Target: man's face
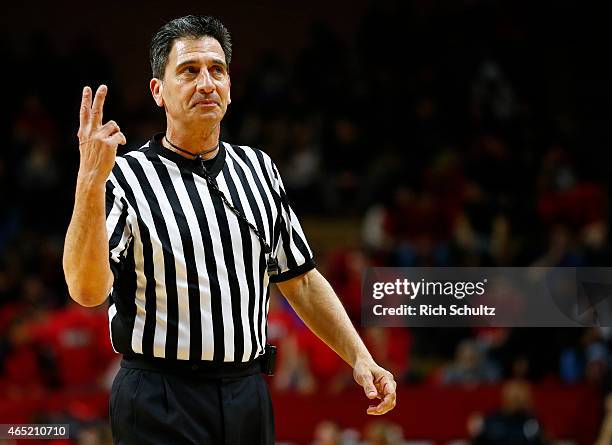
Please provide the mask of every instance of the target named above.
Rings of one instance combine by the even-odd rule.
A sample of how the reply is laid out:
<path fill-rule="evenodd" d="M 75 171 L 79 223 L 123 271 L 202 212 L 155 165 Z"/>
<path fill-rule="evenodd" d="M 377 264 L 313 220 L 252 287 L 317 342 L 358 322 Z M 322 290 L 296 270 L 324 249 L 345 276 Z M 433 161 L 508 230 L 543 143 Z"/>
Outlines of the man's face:
<path fill-rule="evenodd" d="M 170 51 L 162 83 L 157 79 L 151 79 L 151 89 L 157 104 L 165 107 L 168 119 L 175 122 L 180 122 L 187 127 L 191 127 L 203 124 L 215 126 L 219 124 L 225 114 L 230 101 L 230 79 L 224 53 L 218 41 L 210 36 L 196 39 L 180 39 L 175 41 Z"/>

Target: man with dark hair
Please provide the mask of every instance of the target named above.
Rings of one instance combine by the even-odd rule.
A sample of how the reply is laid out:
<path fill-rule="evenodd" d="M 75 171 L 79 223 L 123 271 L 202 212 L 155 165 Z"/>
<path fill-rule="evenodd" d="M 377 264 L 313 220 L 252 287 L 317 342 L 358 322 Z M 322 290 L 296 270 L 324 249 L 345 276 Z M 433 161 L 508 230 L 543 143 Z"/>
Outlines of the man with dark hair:
<path fill-rule="evenodd" d="M 225 56 L 225 62 L 229 66 L 231 62 L 232 52 L 232 46 L 231 37 L 228 30 L 218 19 L 208 16 L 186 16 L 171 21 L 162 27 L 153 37 L 150 47 L 150 60 L 153 78 L 163 79 L 166 66 L 174 41 L 178 39 L 192 38 L 196 39 L 205 36 L 214 38 L 219 44 Z"/>
<path fill-rule="evenodd" d="M 270 283 L 274 282 L 309 328 L 352 366 L 354 377 L 370 399 L 380 398 L 379 403 L 367 409 L 368 414 L 380 415 L 395 407 L 396 385 L 392 375 L 375 363 L 351 323 L 333 289 L 315 268 L 312 253 L 298 220 L 289 203 L 277 167 L 264 151 L 220 141 L 220 124 L 231 101 L 229 67 L 232 43 L 228 31 L 219 21 L 211 17 L 187 16 L 169 22 L 156 33 L 151 44 L 152 79 L 149 86 L 156 104 L 166 110 L 167 128 L 138 150 L 116 157 L 117 144 L 126 144 L 125 137 L 114 120 L 102 125 L 102 110 L 108 87 L 101 85 L 93 98 L 89 86 L 83 90 L 78 137 L 81 158 L 77 181 L 74 210 L 65 241 L 64 270 L 71 297 L 84 306 L 97 306 L 110 297 L 109 316 L 113 349 L 123 354 L 122 366 L 112 386 L 110 406 L 114 442 L 122 444 L 272 444 L 274 440 L 272 406 L 262 372 L 272 374 L 274 349 L 266 344 L 266 324 Z"/>

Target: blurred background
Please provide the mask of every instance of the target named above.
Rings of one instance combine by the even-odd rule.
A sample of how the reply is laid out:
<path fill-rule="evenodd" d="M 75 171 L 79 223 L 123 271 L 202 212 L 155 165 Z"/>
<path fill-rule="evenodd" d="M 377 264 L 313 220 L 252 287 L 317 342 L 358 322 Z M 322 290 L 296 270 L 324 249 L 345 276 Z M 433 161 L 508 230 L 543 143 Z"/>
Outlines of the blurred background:
<path fill-rule="evenodd" d="M 480 0 L 330 1 L 288 2 L 269 0 L 239 3 L 105 2 L 13 2 L 0 16 L 2 106 L 0 164 L 0 423 L 70 423 L 73 439 L 53 444 L 110 445 L 107 395 L 120 358 L 110 348 L 106 304 L 94 309 L 79 308 L 68 296 L 61 265 L 64 234 L 70 217 L 78 162 L 76 131 L 82 86 L 110 85 L 104 118 L 117 120 L 128 139 L 126 150 L 138 148 L 166 124 L 149 94 L 148 42 L 166 20 L 190 13 L 217 15 L 233 33 L 232 104 L 223 124 L 224 141 L 262 148 L 276 160 L 323 274 L 329 279 L 359 328 L 361 270 L 370 266 L 610 266 L 610 223 L 612 71 L 606 59 L 611 30 L 602 6 L 567 0 L 548 2 Z M 351 370 L 304 327 L 282 298 L 273 291 L 267 334 L 280 348 L 278 373 L 269 382 L 275 405 L 278 443 L 301 445 L 500 444 L 612 444 L 612 330 L 603 328 L 565 329 L 456 329 L 358 328 L 378 362 L 394 373 L 399 383 L 397 408 L 381 419 L 366 416 L 368 401 L 352 379 Z"/>

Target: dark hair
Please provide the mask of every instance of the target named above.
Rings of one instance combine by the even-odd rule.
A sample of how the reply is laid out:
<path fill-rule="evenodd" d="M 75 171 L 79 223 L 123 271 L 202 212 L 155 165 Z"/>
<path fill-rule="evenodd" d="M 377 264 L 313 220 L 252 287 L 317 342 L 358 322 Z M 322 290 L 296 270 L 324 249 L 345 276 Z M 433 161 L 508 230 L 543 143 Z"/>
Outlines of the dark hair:
<path fill-rule="evenodd" d="M 224 52 L 227 65 L 231 63 L 232 48 L 231 37 L 229 32 L 222 22 L 215 18 L 210 16 L 203 16 L 189 15 L 183 17 L 177 18 L 163 25 L 155 34 L 152 39 L 150 47 L 150 61 L 153 77 L 161 79 L 163 78 L 169 55 L 175 40 L 185 38 L 194 38 L 211 37 L 216 39 L 219 43 Z"/>

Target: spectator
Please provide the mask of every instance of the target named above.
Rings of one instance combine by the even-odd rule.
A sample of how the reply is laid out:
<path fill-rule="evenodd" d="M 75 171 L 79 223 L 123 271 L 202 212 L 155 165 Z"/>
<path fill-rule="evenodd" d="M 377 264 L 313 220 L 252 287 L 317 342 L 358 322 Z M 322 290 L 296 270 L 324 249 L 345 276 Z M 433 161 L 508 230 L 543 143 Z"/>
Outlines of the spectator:
<path fill-rule="evenodd" d="M 498 367 L 494 364 L 489 362 L 483 354 L 478 345 L 474 340 L 466 339 L 459 344 L 456 351 L 455 360 L 444 370 L 443 377 L 443 384 L 450 384 L 476 385 L 484 383 L 493 383 L 499 380 L 501 376 Z"/>
<path fill-rule="evenodd" d="M 383 420 L 369 422 L 365 428 L 364 437 L 370 445 L 402 445 L 404 442 L 402 429 L 399 425 Z"/>
<path fill-rule="evenodd" d="M 546 443 L 539 421 L 531 412 L 531 391 L 528 384 L 522 381 L 510 381 L 502 387 L 502 406 L 500 410 L 485 417 L 480 424 L 472 441 L 472 445 L 542 445 Z"/>
<path fill-rule="evenodd" d="M 331 421 L 322 421 L 315 427 L 314 436 L 314 440 L 311 445 L 343 445 L 341 439 L 341 432 L 339 426 L 335 423 Z"/>

